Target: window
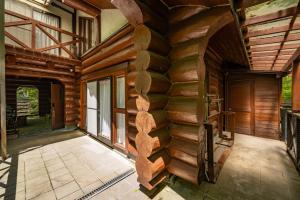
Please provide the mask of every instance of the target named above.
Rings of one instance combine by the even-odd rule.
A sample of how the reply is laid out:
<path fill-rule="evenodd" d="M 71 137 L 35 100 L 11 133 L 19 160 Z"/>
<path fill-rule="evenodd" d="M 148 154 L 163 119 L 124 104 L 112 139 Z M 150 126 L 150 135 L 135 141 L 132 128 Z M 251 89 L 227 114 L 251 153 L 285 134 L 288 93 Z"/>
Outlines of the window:
<path fill-rule="evenodd" d="M 113 146 L 122 151 L 126 151 L 127 143 L 127 124 L 126 101 L 126 86 L 125 71 L 119 71 L 114 73 L 108 77 L 99 77 L 99 79 L 92 81 L 87 83 L 86 92 L 86 100 L 87 105 L 86 110 L 86 129 L 88 133 L 97 138 L 108 145 Z"/>
<path fill-rule="evenodd" d="M 41 11 L 35 10 L 33 10 L 33 19 L 37 20 L 58 28 L 60 27 L 60 18 L 52 14 L 45 13 Z M 35 45 L 36 43 L 36 48 L 40 48 L 47 47 L 57 44 L 43 32 L 39 29 L 36 29 L 36 38 Z M 60 36 L 59 32 L 51 29 L 47 29 L 48 33 L 49 33 L 55 38 L 59 41 L 60 40 Z M 54 49 L 52 49 L 48 51 L 45 52 L 56 55 L 59 55 L 60 53 L 58 48 Z"/>
<path fill-rule="evenodd" d="M 83 17 L 79 17 L 79 34 L 83 39 L 84 37 L 84 41 L 80 43 L 79 50 L 79 55 L 83 55 L 85 52 L 91 48 L 92 48 L 93 42 L 93 18 Z"/>
<path fill-rule="evenodd" d="M 115 146 L 120 146 L 121 148 L 125 148 L 126 146 L 126 111 L 125 106 L 126 102 L 125 87 L 125 76 L 119 76 L 115 78 L 116 91 L 115 89 L 116 94 L 115 105 L 116 105 L 114 111 L 115 109 L 115 114 L 116 132 Z"/>

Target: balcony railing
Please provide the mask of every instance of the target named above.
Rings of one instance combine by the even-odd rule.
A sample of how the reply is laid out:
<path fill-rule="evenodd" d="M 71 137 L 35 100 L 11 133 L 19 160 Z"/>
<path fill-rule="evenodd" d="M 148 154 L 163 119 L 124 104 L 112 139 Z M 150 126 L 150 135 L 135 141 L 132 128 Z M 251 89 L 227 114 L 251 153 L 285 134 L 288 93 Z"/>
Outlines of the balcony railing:
<path fill-rule="evenodd" d="M 15 45 L 36 52 L 43 52 L 56 55 L 58 56 L 69 57 L 73 59 L 77 59 L 77 55 L 78 49 L 77 47 L 80 42 L 84 42 L 83 38 L 73 33 L 54 26 L 48 24 L 14 12 L 13 11 L 5 10 L 5 43 Z"/>
<path fill-rule="evenodd" d="M 285 139 L 286 144 L 287 146 L 287 150 L 289 154 L 300 171 L 300 113 L 295 113 L 282 107 L 281 110 L 281 121 L 282 133 Z"/>

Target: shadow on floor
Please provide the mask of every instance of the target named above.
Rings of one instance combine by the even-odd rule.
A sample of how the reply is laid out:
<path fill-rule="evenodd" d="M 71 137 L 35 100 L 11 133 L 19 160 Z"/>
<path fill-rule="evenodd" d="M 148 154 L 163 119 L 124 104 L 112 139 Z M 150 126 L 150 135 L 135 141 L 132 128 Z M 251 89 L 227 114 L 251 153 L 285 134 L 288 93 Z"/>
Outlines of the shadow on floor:
<path fill-rule="evenodd" d="M 48 116 L 41 116 L 43 117 L 37 116 L 28 116 L 26 121 L 27 121 L 26 125 L 24 125 L 18 128 L 21 137 L 26 136 L 38 135 L 42 134 L 46 134 L 50 132 L 51 132 L 51 118 Z"/>
<path fill-rule="evenodd" d="M 42 147 L 47 145 L 72 139 L 84 136 L 83 132 L 77 131 L 64 131 L 60 131 L 50 132 L 44 133 L 40 135 L 27 135 L 27 137 L 22 137 L 8 141 L 8 149 L 9 157 L 4 161 L 0 161 L 0 199 L 25 199 L 25 197 L 18 197 L 17 195 L 19 191 L 25 190 L 24 177 L 24 166 L 19 164 L 19 158 L 22 154 L 29 153 L 34 150 Z"/>

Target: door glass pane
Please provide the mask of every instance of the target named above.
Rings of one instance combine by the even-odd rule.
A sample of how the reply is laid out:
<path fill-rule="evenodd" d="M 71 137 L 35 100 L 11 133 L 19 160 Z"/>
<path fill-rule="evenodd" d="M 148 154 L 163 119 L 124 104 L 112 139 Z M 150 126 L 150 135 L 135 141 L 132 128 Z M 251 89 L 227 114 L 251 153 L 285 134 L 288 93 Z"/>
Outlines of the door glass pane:
<path fill-rule="evenodd" d="M 93 82 L 91 82 L 87 83 L 87 106 L 88 108 L 92 108 L 97 109 L 97 82 L 95 81 Z"/>
<path fill-rule="evenodd" d="M 99 113 L 99 136 L 101 136 L 109 140 L 111 139 L 111 83 L 110 79 L 107 79 L 99 81 L 99 102 L 100 106 Z"/>
<path fill-rule="evenodd" d="M 117 89 L 116 87 L 117 93 L 117 101 L 116 99 L 117 103 L 117 108 L 125 108 L 125 77 L 117 77 Z"/>
<path fill-rule="evenodd" d="M 88 132 L 96 136 L 97 134 L 97 82 L 95 81 L 93 82 L 91 82 L 87 83 L 87 117 L 86 115 L 87 132 Z"/>
<path fill-rule="evenodd" d="M 97 110 L 93 109 L 89 109 L 88 107 L 87 112 L 87 132 L 94 135 L 95 136 L 97 136 Z"/>
<path fill-rule="evenodd" d="M 117 130 L 117 143 L 123 145 L 125 148 L 125 136 L 126 132 L 125 125 L 125 114 L 121 113 L 117 113 L 116 116 L 117 120 L 116 120 L 117 122 L 117 126 L 116 124 Z"/>

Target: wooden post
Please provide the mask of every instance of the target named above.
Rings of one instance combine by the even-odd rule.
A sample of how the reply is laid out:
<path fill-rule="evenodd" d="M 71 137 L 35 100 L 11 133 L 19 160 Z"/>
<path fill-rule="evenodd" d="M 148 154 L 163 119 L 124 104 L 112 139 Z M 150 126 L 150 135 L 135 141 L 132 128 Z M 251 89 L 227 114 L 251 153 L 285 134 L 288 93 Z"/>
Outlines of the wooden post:
<path fill-rule="evenodd" d="M 4 35 L 4 1 L 0 1 L 0 14 L 1 12 L 0 18 L 0 22 L 1 26 L 0 31 L 0 100 L 1 108 L 0 106 L 1 112 L 1 139 L 1 156 L 4 161 L 7 157 L 7 146 L 6 127 L 6 102 L 5 83 L 5 54 Z"/>
<path fill-rule="evenodd" d="M 295 112 L 300 112 L 300 91 L 300 62 L 296 62 L 293 68 L 292 77 L 292 110 Z"/>

